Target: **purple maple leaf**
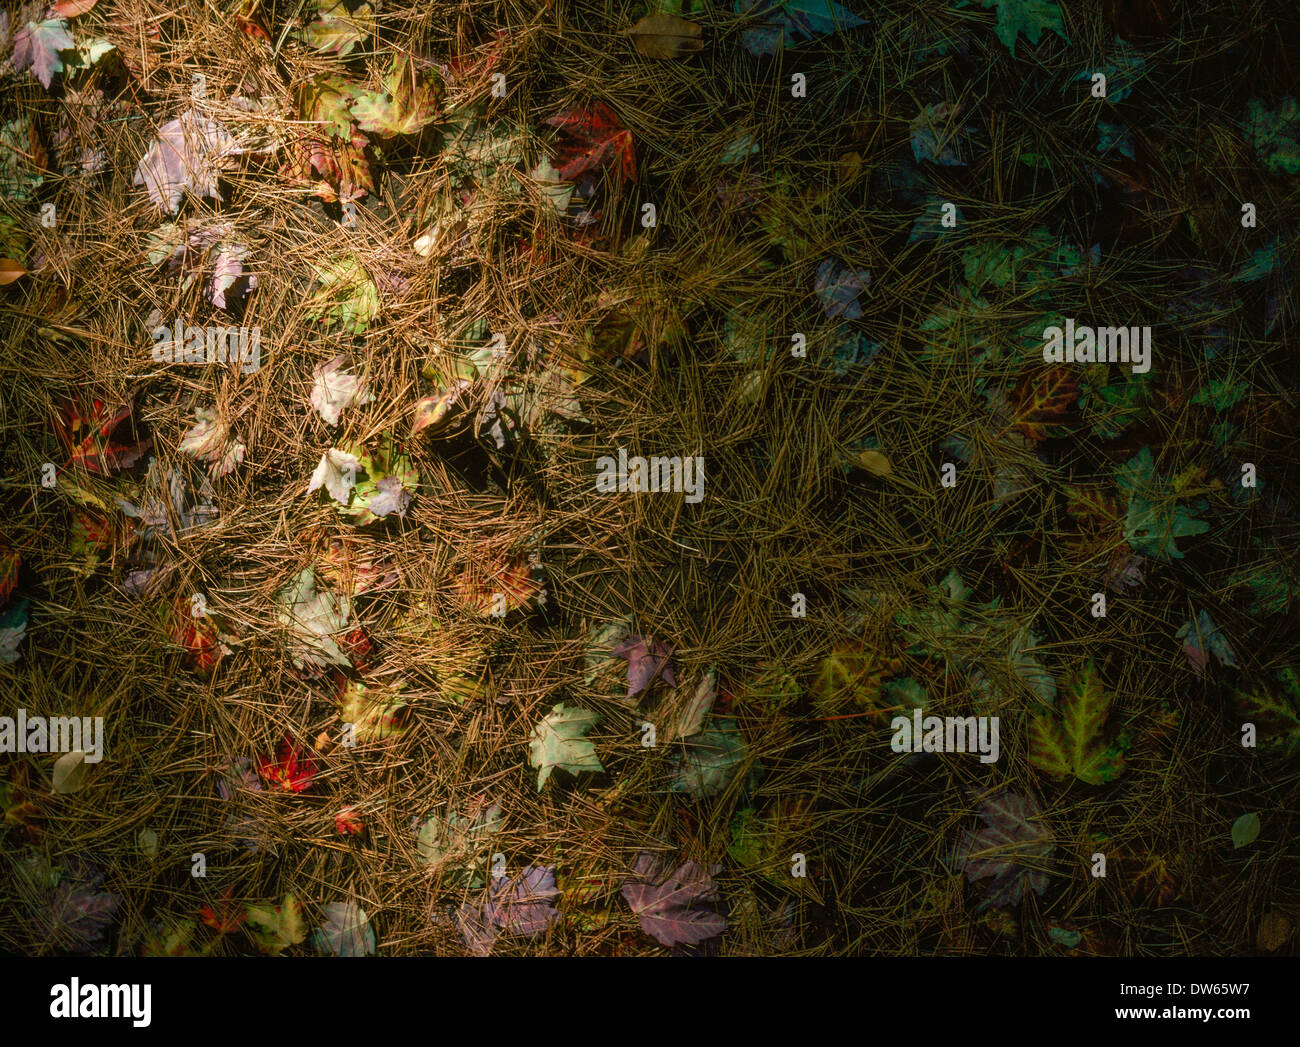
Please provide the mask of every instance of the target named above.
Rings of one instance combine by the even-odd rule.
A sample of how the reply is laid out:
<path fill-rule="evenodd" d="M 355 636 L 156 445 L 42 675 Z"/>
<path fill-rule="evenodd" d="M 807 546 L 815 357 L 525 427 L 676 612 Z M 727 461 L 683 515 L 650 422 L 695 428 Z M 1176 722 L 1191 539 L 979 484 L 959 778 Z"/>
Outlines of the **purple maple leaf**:
<path fill-rule="evenodd" d="M 868 270 L 853 270 L 838 260 L 826 259 L 819 266 L 814 283 L 814 289 L 821 300 L 827 316 L 853 320 L 861 318 L 863 311 L 857 299 L 870 281 L 871 275 Z"/>
<path fill-rule="evenodd" d="M 64 68 L 59 51 L 75 49 L 75 42 L 67 30 L 67 23 L 60 18 L 38 22 L 28 22 L 13 35 L 13 60 L 16 69 L 30 69 L 47 91 L 50 87 L 53 75 Z"/>
<path fill-rule="evenodd" d="M 483 913 L 490 923 L 513 934 L 528 937 L 535 937 L 543 933 L 561 915 L 552 903 L 559 893 L 556 883 L 555 866 L 527 866 L 515 878 L 500 877 L 494 881 Z"/>
<path fill-rule="evenodd" d="M 222 200 L 217 183 L 219 165 L 225 158 L 241 153 L 240 147 L 221 124 L 191 109 L 161 126 L 157 138 L 137 167 L 133 184 L 144 186 L 154 204 L 173 214 L 178 210 L 186 188 L 198 195 Z"/>
<path fill-rule="evenodd" d="M 984 895 L 972 911 L 976 914 L 990 907 L 1015 906 L 1023 896 L 1026 885 L 1040 895 L 1047 888 L 1048 872 L 1020 864 L 1022 860 L 1046 858 L 1055 849 L 1052 836 L 1047 828 L 1032 822 L 1040 813 L 1036 801 L 1030 796 L 1008 791 L 986 798 L 980 806 L 979 816 L 986 823 L 984 828 L 968 831 L 956 849 L 954 860 L 970 882 L 992 877 Z"/>
<path fill-rule="evenodd" d="M 663 945 L 696 944 L 722 933 L 727 927 L 726 919 L 715 907 L 719 900 L 712 878 L 722 867 L 714 865 L 706 869 L 693 861 L 687 861 L 670 873 L 670 864 L 655 854 L 640 853 L 634 865 L 632 877 L 621 888 L 623 896 L 639 919 L 642 929 Z"/>
<path fill-rule="evenodd" d="M 661 676 L 671 686 L 676 686 L 676 680 L 670 662 L 672 648 L 654 639 L 643 636 L 630 636 L 610 651 L 611 656 L 627 659 L 628 699 L 633 698 L 648 688 L 656 676 Z"/>
<path fill-rule="evenodd" d="M 120 901 L 119 897 L 100 889 L 104 876 L 97 867 L 79 858 L 72 858 L 64 866 L 58 884 L 50 893 L 46 904 L 37 914 L 34 924 L 43 944 L 57 951 L 81 955 L 88 955 L 100 951 L 107 943 L 107 934 Z"/>

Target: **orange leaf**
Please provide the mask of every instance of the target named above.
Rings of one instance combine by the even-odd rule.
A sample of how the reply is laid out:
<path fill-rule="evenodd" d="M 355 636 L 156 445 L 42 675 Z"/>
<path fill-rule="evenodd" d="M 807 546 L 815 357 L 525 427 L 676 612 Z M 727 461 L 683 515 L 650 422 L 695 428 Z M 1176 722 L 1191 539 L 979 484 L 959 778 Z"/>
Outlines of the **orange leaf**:
<path fill-rule="evenodd" d="M 21 264 L 11 258 L 0 258 L 0 286 L 7 285 L 16 281 L 28 272 Z"/>
<path fill-rule="evenodd" d="M 1076 372 L 1060 365 L 1043 370 L 1036 370 L 1023 376 L 1014 389 L 1010 398 L 1014 411 L 1014 425 L 1029 438 L 1041 442 L 1048 438 L 1046 426 L 1063 423 L 1071 406 L 1079 398 L 1079 378 Z"/>

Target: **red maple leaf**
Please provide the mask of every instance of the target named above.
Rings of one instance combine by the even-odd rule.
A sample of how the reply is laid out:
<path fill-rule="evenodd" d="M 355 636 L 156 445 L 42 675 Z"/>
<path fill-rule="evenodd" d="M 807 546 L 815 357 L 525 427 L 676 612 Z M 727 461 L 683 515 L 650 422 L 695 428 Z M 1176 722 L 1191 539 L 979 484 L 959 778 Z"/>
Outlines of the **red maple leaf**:
<path fill-rule="evenodd" d="M 570 140 L 560 143 L 557 155 L 560 178 L 572 182 L 584 173 L 612 165 L 618 173 L 636 182 L 636 169 L 632 133 L 621 125 L 612 110 L 602 102 L 588 108 L 573 108 L 547 118 L 545 122 L 560 129 L 568 134 Z"/>
<path fill-rule="evenodd" d="M 69 455 L 69 465 L 80 465 L 89 472 L 102 475 L 134 465 L 152 446 L 152 437 L 141 438 L 133 413 L 133 405 L 129 402 L 110 414 L 104 401 L 96 399 L 89 406 L 76 399 L 66 399 L 60 404 L 55 420 L 56 435 Z"/>
<path fill-rule="evenodd" d="M 364 823 L 359 814 L 354 807 L 347 807 L 336 813 L 335 820 L 336 829 L 340 835 L 358 835 L 364 830 Z"/>
<path fill-rule="evenodd" d="M 294 744 L 291 738 L 286 736 L 280 746 L 277 758 L 267 756 L 260 759 L 258 765 L 259 774 L 270 786 L 297 793 L 304 791 L 311 785 L 317 771 L 316 763 L 307 755 L 305 750 Z"/>
<path fill-rule="evenodd" d="M 485 47 L 451 58 L 444 68 L 449 78 L 461 83 L 485 78 L 501 58 L 505 42 L 509 37 L 509 31 L 505 29 L 497 29 L 490 43 Z"/>
<path fill-rule="evenodd" d="M 202 906 L 199 911 L 201 921 L 207 926 L 224 935 L 233 931 L 243 924 L 247 918 L 247 913 L 244 907 L 232 904 L 233 888 L 228 887 L 221 892 L 220 900 L 215 908 L 207 905 Z"/>

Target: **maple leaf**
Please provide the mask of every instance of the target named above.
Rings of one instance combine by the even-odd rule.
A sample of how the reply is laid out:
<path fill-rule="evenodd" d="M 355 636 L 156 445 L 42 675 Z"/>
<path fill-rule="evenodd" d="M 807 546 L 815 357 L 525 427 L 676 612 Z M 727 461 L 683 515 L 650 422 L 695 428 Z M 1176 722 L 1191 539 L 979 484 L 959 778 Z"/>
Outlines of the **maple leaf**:
<path fill-rule="evenodd" d="M 910 141 L 915 161 L 928 160 L 938 165 L 950 167 L 967 166 L 970 150 L 965 147 L 962 128 L 954 125 L 959 107 L 946 102 L 928 106 L 913 119 L 910 126 Z"/>
<path fill-rule="evenodd" d="M 25 598 L 16 602 L 0 615 L 0 663 L 15 664 L 20 658 L 19 647 L 24 638 L 28 624 L 28 611 L 29 601 Z"/>
<path fill-rule="evenodd" d="M 552 903 L 559 896 L 554 866 L 527 866 L 514 878 L 498 877 L 492 884 L 484 914 L 493 925 L 515 935 L 531 938 L 539 936 L 560 919 L 559 912 Z"/>
<path fill-rule="evenodd" d="M 360 459 L 355 453 L 332 448 L 325 452 L 313 473 L 307 491 L 309 495 L 323 486 L 333 499 L 343 505 L 347 505 L 353 488 L 357 485 L 357 471 L 360 467 Z"/>
<path fill-rule="evenodd" d="M 347 359 L 346 355 L 339 355 L 327 363 L 317 366 L 313 371 L 314 380 L 311 396 L 311 404 L 327 425 L 334 426 L 339 423 L 341 411 L 352 403 L 363 404 L 372 402 L 375 398 L 361 379 L 343 368 Z"/>
<path fill-rule="evenodd" d="M 58 52 L 75 50 L 75 43 L 63 18 L 27 23 L 15 32 L 13 39 L 13 65 L 17 70 L 30 69 L 47 91 L 50 87 L 54 74 L 63 70 L 64 64 Z"/>
<path fill-rule="evenodd" d="M 573 774 L 585 772 L 602 772 L 604 768 L 596 754 L 595 745 L 583 736 L 600 718 L 595 712 L 576 708 L 566 709 L 564 703 L 558 703 L 550 713 L 535 725 L 529 745 L 530 753 L 530 765 L 539 769 L 538 788 L 539 793 L 557 766 Z"/>
<path fill-rule="evenodd" d="M 300 903 L 292 893 L 286 893 L 280 906 L 271 902 L 259 903 L 249 903 L 246 908 L 246 929 L 258 950 L 265 955 L 279 956 L 286 948 L 302 943 L 306 936 Z"/>
<path fill-rule="evenodd" d="M 1300 174 L 1300 105 L 1294 97 L 1288 96 L 1280 101 L 1275 111 L 1266 109 L 1260 101 L 1252 100 L 1249 104 L 1246 122 L 1251 144 L 1267 169 L 1280 174 Z"/>
<path fill-rule="evenodd" d="M 799 37 L 807 39 L 865 25 L 867 21 L 832 0 L 786 0 L 773 4 L 768 0 L 734 0 L 734 11 L 739 14 L 751 14 L 765 19 L 765 24 L 744 30 L 741 37 L 744 48 L 755 56 L 775 54 L 781 45 L 796 42 Z"/>
<path fill-rule="evenodd" d="M 626 638 L 610 651 L 611 656 L 627 659 L 628 699 L 632 699 L 647 689 L 657 676 L 661 676 L 671 686 L 676 686 L 676 680 L 670 662 L 672 647 L 650 637 L 633 635 Z"/>
<path fill-rule="evenodd" d="M 355 807 L 350 806 L 342 809 L 335 814 L 335 829 L 341 836 L 360 835 L 364 830 L 365 826 L 360 814 Z"/>
<path fill-rule="evenodd" d="M 369 956 L 375 953 L 377 946 L 377 936 L 364 909 L 352 902 L 335 902 L 324 905 L 325 922 L 312 932 L 312 941 L 318 950 L 337 956 Z"/>
<path fill-rule="evenodd" d="M 41 953 L 49 951 L 83 956 L 102 953 L 108 945 L 107 936 L 121 900 L 115 894 L 102 890 L 103 874 L 99 868 L 82 858 L 74 856 L 63 861 L 60 866 L 52 866 L 42 855 L 32 855 L 19 864 L 18 874 L 30 884 L 37 902 L 30 914 L 30 929 Z"/>
<path fill-rule="evenodd" d="M 621 893 L 638 919 L 643 930 L 664 946 L 695 945 L 724 932 L 727 926 L 726 918 L 716 908 L 720 900 L 711 877 L 722 868 L 716 865 L 706 868 L 693 861 L 686 861 L 671 872 L 671 865 L 661 857 L 650 853 L 640 853 L 634 863 L 633 874 L 622 887 Z"/>
<path fill-rule="evenodd" d="M 352 725 L 357 739 L 362 741 L 381 740 L 400 733 L 404 728 L 404 716 L 408 703 L 399 693 L 406 685 L 399 680 L 389 688 L 381 688 L 341 678 L 341 689 L 338 699 L 339 716 L 343 723 Z"/>
<path fill-rule="evenodd" d="M 316 184 L 316 194 L 327 201 L 350 201 L 375 192 L 374 176 L 365 153 L 369 141 L 354 124 L 349 108 L 356 96 L 357 88 L 338 77 L 328 75 L 306 84 L 299 91 L 298 106 L 301 120 L 314 126 L 312 133 L 296 140 L 291 147 L 284 172 L 296 180 L 312 183 L 311 171 L 315 170 L 326 181 Z"/>
<path fill-rule="evenodd" d="M 1037 44 L 1044 30 L 1054 32 L 1069 44 L 1069 38 L 1065 35 L 1061 11 L 1054 0 L 980 0 L 981 6 L 986 8 L 997 7 L 998 13 L 995 31 L 997 36 L 1014 56 L 1017 37 L 1023 32 L 1031 44 Z"/>
<path fill-rule="evenodd" d="M 1078 374 L 1074 370 L 1061 366 L 1055 366 L 1045 369 L 1036 369 L 1023 375 L 1013 390 L 1011 398 L 1013 424 L 1026 436 L 1040 443 L 1048 438 L 1047 426 L 1059 424 L 1064 420 L 1072 404 L 1078 399 L 1080 391 Z"/>
<path fill-rule="evenodd" d="M 747 755 L 744 739 L 734 718 L 722 717 L 706 729 L 686 740 L 682 752 L 674 756 L 672 777 L 667 788 L 674 792 L 687 792 L 696 800 L 719 794 L 734 780 L 744 765 Z"/>
<path fill-rule="evenodd" d="M 560 177 L 567 181 L 575 181 L 585 172 L 598 170 L 603 167 L 613 167 L 616 173 L 635 182 L 637 178 L 632 132 L 623 127 L 611 109 L 602 102 L 585 109 L 576 107 L 546 118 L 545 123 L 563 130 L 569 137 L 556 151 Z"/>
<path fill-rule="evenodd" d="M 305 750 L 296 745 L 287 735 L 282 741 L 276 756 L 263 756 L 258 763 L 258 773 L 269 786 L 294 793 L 305 791 L 313 782 L 317 769 L 315 761 L 308 756 Z"/>
<path fill-rule="evenodd" d="M 169 607 L 171 640 L 184 650 L 186 667 L 198 675 L 206 677 L 212 672 L 223 657 L 232 653 L 227 643 L 237 638 L 226 632 L 211 613 L 195 614 L 191 599 L 180 597 Z"/>
<path fill-rule="evenodd" d="M 375 27 L 374 8 L 368 3 L 362 2 L 350 11 L 344 0 L 319 0 L 314 6 L 319 18 L 307 24 L 299 33 L 299 38 L 318 51 L 337 55 L 342 57 L 347 55 L 374 33 Z"/>
<path fill-rule="evenodd" d="M 1124 527 L 1125 537 L 1135 551 L 1164 562 L 1184 558 L 1176 543 L 1176 538 L 1206 533 L 1210 525 L 1192 515 L 1205 506 L 1204 499 L 1197 499 L 1187 506 L 1176 503 L 1177 494 L 1172 485 L 1156 472 L 1150 447 L 1144 446 L 1135 457 L 1116 470 L 1118 487 L 1128 495 L 1128 504 Z"/>
<path fill-rule="evenodd" d="M 1209 612 L 1202 610 L 1194 622 L 1190 620 L 1181 627 L 1175 637 L 1183 641 L 1183 648 L 1189 663 L 1198 677 L 1202 677 L 1211 654 L 1220 665 L 1234 668 L 1238 667 L 1235 654 L 1230 644 L 1213 622 Z"/>
<path fill-rule="evenodd" d="M 419 474 L 408 455 L 398 451 L 391 438 L 385 434 L 374 451 L 359 458 L 358 462 L 366 477 L 357 482 L 353 490 L 351 503 L 341 507 L 339 511 L 354 518 L 358 527 L 393 514 L 403 517 L 419 482 Z"/>
<path fill-rule="evenodd" d="M 868 270 L 853 270 L 837 259 L 826 259 L 820 263 L 814 279 L 814 290 L 821 300 L 827 316 L 854 320 L 862 317 L 863 310 L 857 299 L 870 282 L 871 275 Z"/>
<path fill-rule="evenodd" d="M 307 315 L 339 327 L 345 332 L 362 335 L 379 313 L 378 289 L 365 269 L 355 257 L 349 255 L 333 259 L 322 266 L 316 266 L 318 288 L 307 303 Z"/>
<path fill-rule="evenodd" d="M 456 595 L 465 607 L 480 615 L 495 615 L 503 610 L 507 613 L 524 608 L 540 593 L 542 583 L 532 577 L 532 567 L 522 556 L 512 558 L 504 554 L 482 561 L 472 558 L 468 567 L 455 578 Z"/>
<path fill-rule="evenodd" d="M 317 562 L 317 569 L 323 577 L 341 591 L 346 592 L 352 597 L 386 588 L 397 582 L 400 575 L 391 562 L 369 544 L 349 538 L 333 538 L 329 547 Z"/>
<path fill-rule="evenodd" d="M 247 799 L 241 794 L 247 792 L 264 792 L 264 787 L 247 756 L 240 756 L 228 759 L 216 768 L 216 787 L 219 796 L 230 809 L 225 822 L 225 827 L 237 835 L 241 844 L 251 853 L 257 853 L 269 843 L 269 832 L 263 820 L 247 811 Z"/>
<path fill-rule="evenodd" d="M 131 401 L 110 413 L 104 401 L 96 399 L 88 406 L 82 401 L 67 399 L 61 404 L 55 420 L 55 433 L 69 455 L 69 466 L 82 466 L 87 472 L 103 475 L 133 466 L 152 446 L 152 437 L 140 437 L 139 428 L 133 413 L 134 406 Z"/>
<path fill-rule="evenodd" d="M 414 60 L 408 56 L 398 54 L 393 57 L 390 68 L 383 81 L 385 91 L 377 92 L 357 90 L 349 109 L 361 130 L 389 136 L 414 133 L 434 121 L 438 114 L 443 87 L 432 72 L 418 68 Z"/>
<path fill-rule="evenodd" d="M 986 798 L 981 804 L 978 816 L 986 823 L 982 829 L 967 831 L 954 853 L 954 860 L 970 882 L 992 877 L 983 896 L 972 911 L 977 914 L 991 907 L 1014 906 L 1020 901 L 1027 886 L 1040 895 L 1046 890 L 1048 879 L 1047 871 L 1031 867 L 1032 860 L 1046 858 L 1055 850 L 1053 838 L 1047 827 L 1034 823 L 1040 810 L 1032 796 L 1006 791 Z"/>
<path fill-rule="evenodd" d="M 504 814 L 499 804 L 492 804 L 471 817 L 452 812 L 444 816 L 433 814 L 421 825 L 417 837 L 417 851 L 432 867 L 440 872 L 444 881 L 451 885 L 476 888 L 484 886 L 487 860 L 485 852 L 492 836 L 496 834 L 504 823 Z"/>
<path fill-rule="evenodd" d="M 179 446 L 179 450 L 209 464 L 209 472 L 215 479 L 229 474 L 243 460 L 246 449 L 242 442 L 231 439 L 229 426 L 214 407 L 195 409 L 196 424 L 186 432 Z"/>
<path fill-rule="evenodd" d="M 244 924 L 247 918 L 247 911 L 238 911 L 238 907 L 232 904 L 233 888 L 227 887 L 222 891 L 220 900 L 215 907 L 206 904 L 200 907 L 199 913 L 201 922 L 216 931 L 220 935 L 228 934 Z"/>
<path fill-rule="evenodd" d="M 1125 765 L 1124 751 L 1128 744 L 1127 734 L 1122 734 L 1113 742 L 1104 741 L 1102 734 L 1109 712 L 1111 697 L 1103 691 L 1094 663 L 1090 659 L 1068 685 L 1060 706 L 1061 717 L 1035 716 L 1029 727 L 1029 760 L 1039 769 L 1058 778 L 1073 774 L 1086 783 L 1096 785 L 1112 781 L 1123 772 Z"/>
<path fill-rule="evenodd" d="M 1262 748 L 1279 751 L 1289 758 L 1300 752 L 1300 677 L 1293 668 L 1283 668 L 1276 676 L 1276 682 L 1259 682 L 1238 690 L 1233 695 L 1234 708 L 1241 719 L 1255 724 L 1257 732 L 1257 744 Z"/>
<path fill-rule="evenodd" d="M 294 641 L 291 645 L 291 656 L 296 667 L 346 666 L 351 663 L 335 638 L 345 632 L 351 604 L 346 596 L 336 598 L 330 593 L 317 591 L 315 575 L 311 568 L 305 568 L 280 594 L 280 622 L 292 630 Z"/>
<path fill-rule="evenodd" d="M 220 123 L 191 109 L 161 126 L 157 138 L 137 167 L 133 184 L 145 186 L 152 202 L 172 214 L 177 213 L 186 189 L 199 196 L 222 200 L 218 186 L 218 173 L 229 157 L 240 154 L 241 148 Z"/>

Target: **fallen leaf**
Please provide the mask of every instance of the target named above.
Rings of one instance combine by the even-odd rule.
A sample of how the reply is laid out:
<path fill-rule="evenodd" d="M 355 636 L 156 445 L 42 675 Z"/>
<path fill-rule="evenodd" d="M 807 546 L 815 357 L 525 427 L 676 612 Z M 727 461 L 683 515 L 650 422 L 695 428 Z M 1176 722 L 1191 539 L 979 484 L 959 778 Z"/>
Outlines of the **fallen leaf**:
<path fill-rule="evenodd" d="M 720 900 L 711 876 L 720 871 L 721 866 L 704 867 L 693 861 L 686 861 L 674 871 L 660 856 L 641 852 L 635 861 L 632 877 L 622 886 L 621 893 L 638 919 L 643 930 L 665 946 L 694 945 L 723 933 L 727 925 L 726 919 L 716 908 Z"/>
<path fill-rule="evenodd" d="M 542 934 L 560 919 L 560 914 L 553 904 L 559 893 L 556 885 L 555 868 L 551 866 L 527 866 L 514 878 L 500 877 L 494 880 L 489 893 L 489 899 L 484 908 L 484 915 L 495 926 L 517 936 L 533 938 Z"/>
<path fill-rule="evenodd" d="M 377 946 L 377 936 L 364 909 L 352 902 L 334 902 L 324 906 L 325 922 L 312 932 L 312 941 L 319 951 L 337 956 L 369 956 L 375 953 Z"/>
<path fill-rule="evenodd" d="M 971 882 L 992 877 L 984 894 L 973 910 L 974 915 L 993 907 L 1012 907 L 1019 903 L 1027 887 L 1041 895 L 1047 888 L 1048 872 L 1033 866 L 1034 861 L 1047 858 L 1055 848 L 1050 831 L 1036 821 L 1040 810 L 1035 800 L 1028 795 L 1007 791 L 986 798 L 980 805 L 979 816 L 985 823 L 984 827 L 966 833 L 953 854 L 957 865 Z"/>
<path fill-rule="evenodd" d="M 638 635 L 628 637 L 610 651 L 611 656 L 627 659 L 628 699 L 632 699 L 647 689 L 656 677 L 660 676 L 671 686 L 676 686 L 676 680 L 671 665 L 672 647 L 653 638 Z"/>
<path fill-rule="evenodd" d="M 248 903 L 246 911 L 246 927 L 258 951 L 266 955 L 278 956 L 287 948 L 301 943 L 306 938 L 306 930 L 303 923 L 301 907 L 293 893 L 286 893 L 280 906 L 270 902 L 260 903 Z"/>
<path fill-rule="evenodd" d="M 54 74 L 63 70 L 64 66 L 59 52 L 75 50 L 75 43 L 68 30 L 66 21 L 61 18 L 26 23 L 13 34 L 13 65 L 18 70 L 30 69 L 47 91 L 50 87 Z"/>
<path fill-rule="evenodd" d="M 346 355 L 339 355 L 327 363 L 317 366 L 313 371 L 314 382 L 311 394 L 311 403 L 326 424 L 332 426 L 338 425 L 341 411 L 352 403 L 363 404 L 372 402 L 375 398 L 361 379 L 350 372 L 343 369 L 347 359 Z"/>
<path fill-rule="evenodd" d="M 1290 939 L 1293 931 L 1293 925 L 1286 915 L 1276 909 L 1266 914 L 1262 918 L 1258 927 L 1256 941 L 1257 947 L 1270 952 L 1276 951 Z"/>
<path fill-rule="evenodd" d="M 336 598 L 330 593 L 317 591 L 315 576 L 311 568 L 305 568 L 279 595 L 280 610 L 279 621 L 291 630 L 295 641 L 291 646 L 291 655 L 297 667 L 347 666 L 351 663 L 335 638 L 346 631 L 351 602 L 345 597 Z"/>
<path fill-rule="evenodd" d="M 241 148 L 220 123 L 191 109 L 162 125 L 155 140 L 137 168 L 132 184 L 145 186 L 152 202 L 169 213 L 176 214 L 187 189 L 199 196 L 222 200 L 218 187 L 218 173 L 228 158 L 240 154 Z"/>
<path fill-rule="evenodd" d="M 55 763 L 53 769 L 53 791 L 57 794 L 68 794 L 79 790 L 83 785 L 90 766 L 85 759 L 87 753 L 77 750 L 62 755 Z"/>
<path fill-rule="evenodd" d="M 1247 846 L 1258 838 L 1261 827 L 1261 822 L 1258 813 L 1250 813 L 1238 817 L 1234 822 L 1231 829 L 1231 837 L 1235 849 Z"/>
<path fill-rule="evenodd" d="M 700 51 L 703 46 L 701 39 L 702 30 L 699 25 L 671 14 L 658 13 L 644 16 L 624 34 L 630 36 L 638 52 L 644 56 L 659 59 L 674 59 Z"/>
<path fill-rule="evenodd" d="M 1095 666 L 1090 659 L 1068 686 L 1060 707 L 1061 717 L 1037 716 L 1031 721 L 1029 731 L 1029 759 L 1036 767 L 1058 778 L 1072 774 L 1091 785 L 1103 784 L 1117 778 L 1125 768 L 1126 737 L 1109 742 L 1102 736 L 1110 708 L 1111 697 L 1103 691 Z"/>
<path fill-rule="evenodd" d="M 600 718 L 596 713 L 576 708 L 566 709 L 564 703 L 558 703 L 550 713 L 535 725 L 529 745 L 531 766 L 538 768 L 538 792 L 557 767 L 574 774 L 603 771 L 593 743 L 585 738 L 585 734 Z"/>
<path fill-rule="evenodd" d="M 305 751 L 286 736 L 281 743 L 276 756 L 263 756 L 258 763 L 258 773 L 269 786 L 296 793 L 305 791 L 313 782 L 317 769 L 316 764 Z"/>
<path fill-rule="evenodd" d="M 21 263 L 9 258 L 0 258 L 0 286 L 4 286 L 14 282 L 29 272 Z"/>
<path fill-rule="evenodd" d="M 570 137 L 559 146 L 557 158 L 561 179 L 575 182 L 583 173 L 596 171 L 603 167 L 613 167 L 614 171 L 632 181 L 637 181 L 632 132 L 621 125 L 612 110 L 602 102 L 587 109 L 573 108 L 546 118 L 545 122 L 564 131 Z"/>

